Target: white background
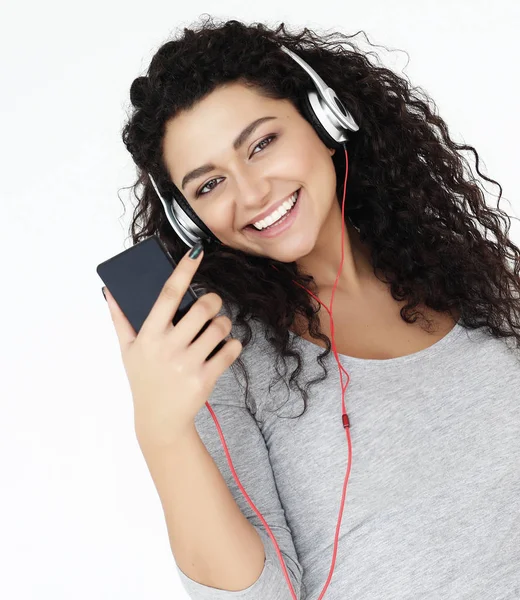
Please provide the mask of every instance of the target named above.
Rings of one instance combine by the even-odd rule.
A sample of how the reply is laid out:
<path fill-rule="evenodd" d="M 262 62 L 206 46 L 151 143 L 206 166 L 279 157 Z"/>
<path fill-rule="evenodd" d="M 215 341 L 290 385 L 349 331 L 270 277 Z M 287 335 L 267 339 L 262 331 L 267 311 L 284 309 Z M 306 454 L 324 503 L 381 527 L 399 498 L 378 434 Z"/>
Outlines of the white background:
<path fill-rule="evenodd" d="M 396 50 L 375 49 L 387 66 L 401 71 L 432 96 L 454 139 L 474 145 L 480 154 L 482 171 L 504 187 L 500 206 L 511 216 L 520 217 L 520 199 L 517 188 L 519 151 L 518 83 L 520 4 L 512 0 L 328 2 L 310 3 L 263 0 L 248 10 L 245 2 L 103 1 L 83 2 L 22 2 L 2 4 L 1 71 L 1 234 L 2 292 L 0 459 L 0 597 L 11 600 L 187 599 L 175 569 L 160 503 L 134 435 L 132 401 L 109 311 L 100 290 L 102 284 L 95 266 L 131 245 L 128 233 L 131 211 L 126 187 L 134 183 L 135 169 L 119 135 L 129 104 L 129 84 L 145 70 L 156 48 L 207 12 L 217 17 L 274 23 L 282 20 L 293 29 L 306 26 L 352 33 L 364 29 L 372 42 Z M 496 206 L 497 187 L 484 182 L 490 204 Z M 519 221 L 513 219 L 510 237 L 520 245 Z"/>

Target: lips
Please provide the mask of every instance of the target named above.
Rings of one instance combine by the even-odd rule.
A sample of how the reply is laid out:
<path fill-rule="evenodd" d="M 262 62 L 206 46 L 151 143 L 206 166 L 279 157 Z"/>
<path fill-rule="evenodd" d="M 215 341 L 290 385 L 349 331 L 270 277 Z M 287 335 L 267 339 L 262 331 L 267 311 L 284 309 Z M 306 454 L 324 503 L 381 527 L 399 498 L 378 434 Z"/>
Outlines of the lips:
<path fill-rule="evenodd" d="M 251 222 L 247 224 L 244 228 L 249 228 L 256 229 L 253 224 L 254 223 L 260 221 L 264 219 L 270 215 L 283 205 L 286 201 L 291 199 L 295 192 L 299 192 L 300 188 L 294 191 L 285 198 L 279 202 L 263 213 L 254 218 Z M 296 200 L 298 199 L 299 193 L 296 198 Z"/>

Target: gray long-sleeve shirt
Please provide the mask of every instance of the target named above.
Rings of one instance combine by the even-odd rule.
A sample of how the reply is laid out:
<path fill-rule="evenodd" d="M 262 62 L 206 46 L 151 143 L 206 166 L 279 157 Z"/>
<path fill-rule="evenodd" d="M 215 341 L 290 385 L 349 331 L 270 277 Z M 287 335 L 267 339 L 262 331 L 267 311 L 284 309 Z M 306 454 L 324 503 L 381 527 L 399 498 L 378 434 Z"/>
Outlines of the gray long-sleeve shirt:
<path fill-rule="evenodd" d="M 352 462 L 340 532 L 335 569 L 324 600 L 520 600 L 520 355 L 512 339 L 496 339 L 483 328 L 470 331 L 457 324 L 445 337 L 422 351 L 389 360 L 361 359 L 339 355 L 351 379 L 344 398 L 351 424 Z M 302 396 L 281 382 L 269 390 L 274 374 L 274 354 L 262 328 L 257 324 L 252 341 L 241 353 L 250 377 L 250 391 L 258 409 L 254 415 L 245 407 L 243 390 L 230 368 L 221 376 L 209 401 L 217 416 L 239 479 L 275 536 L 299 600 L 317 600 L 328 578 L 348 456 L 348 442 L 341 420 L 341 392 L 339 372 L 333 353 L 327 357 L 328 379 L 310 387 L 306 413 L 296 418 L 303 410 Z M 231 592 L 205 586 L 191 579 L 177 567 L 183 585 L 193 600 L 291 600 L 291 596 L 274 546 L 264 526 L 235 483 L 211 415 L 204 405 L 196 417 L 196 427 L 244 515 L 256 527 L 264 543 L 266 562 L 258 580 L 246 590 Z M 323 372 L 316 360 L 322 348 L 290 333 L 303 358 L 302 385 Z M 287 380 L 296 363 L 290 358 Z"/>

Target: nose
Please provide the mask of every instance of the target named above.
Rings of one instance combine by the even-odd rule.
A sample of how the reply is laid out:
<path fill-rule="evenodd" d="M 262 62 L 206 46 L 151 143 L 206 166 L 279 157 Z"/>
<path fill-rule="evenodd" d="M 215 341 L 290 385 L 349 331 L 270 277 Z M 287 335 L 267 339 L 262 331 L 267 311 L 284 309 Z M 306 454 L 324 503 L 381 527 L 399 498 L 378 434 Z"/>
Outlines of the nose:
<path fill-rule="evenodd" d="M 242 212 L 253 211 L 263 206 L 267 202 L 270 189 L 270 185 L 266 178 L 260 173 L 246 167 L 237 172 L 235 177 L 236 185 L 236 203 L 241 205 L 243 209 Z"/>

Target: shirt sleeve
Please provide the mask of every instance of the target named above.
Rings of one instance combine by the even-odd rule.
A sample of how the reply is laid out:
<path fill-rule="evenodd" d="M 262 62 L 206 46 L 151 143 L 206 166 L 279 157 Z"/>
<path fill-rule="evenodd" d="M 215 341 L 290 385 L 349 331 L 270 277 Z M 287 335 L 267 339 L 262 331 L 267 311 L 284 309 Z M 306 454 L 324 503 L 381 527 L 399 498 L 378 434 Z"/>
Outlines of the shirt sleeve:
<path fill-rule="evenodd" d="M 304 600 L 301 591 L 303 570 L 299 563 L 292 537 L 278 493 L 264 438 L 256 420 L 247 408 L 238 404 L 235 396 L 234 404 L 209 401 L 220 425 L 235 470 L 242 485 L 258 510 L 268 524 L 277 542 L 298 600 Z M 232 599 L 249 600 L 292 600 L 292 596 L 274 545 L 266 529 L 240 490 L 232 474 L 214 421 L 207 407 L 203 406 L 195 418 L 195 425 L 200 437 L 219 469 L 241 511 L 258 532 L 264 544 L 265 556 L 264 568 L 259 577 L 250 587 L 239 591 L 229 591 L 203 585 L 191 579 L 176 565 L 181 582 L 192 600 L 228 600 Z"/>

